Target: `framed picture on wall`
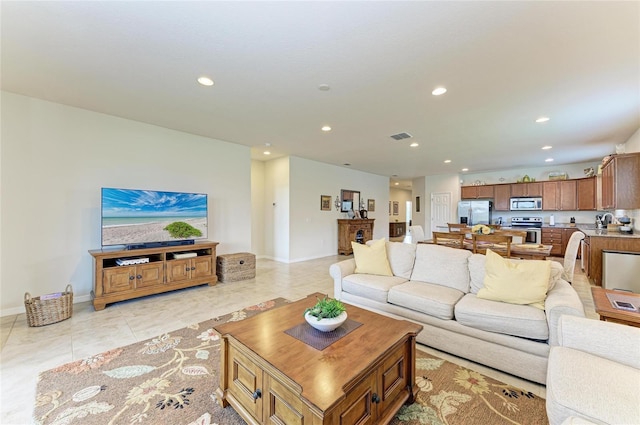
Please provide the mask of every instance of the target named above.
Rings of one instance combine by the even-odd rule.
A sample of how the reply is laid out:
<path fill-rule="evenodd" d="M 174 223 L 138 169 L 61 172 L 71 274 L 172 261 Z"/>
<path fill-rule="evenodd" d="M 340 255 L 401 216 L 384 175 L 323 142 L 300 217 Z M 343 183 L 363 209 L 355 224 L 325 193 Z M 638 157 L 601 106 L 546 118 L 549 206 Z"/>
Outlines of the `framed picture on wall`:
<path fill-rule="evenodd" d="M 420 212 L 420 198 L 418 195 L 416 198 L 416 212 Z"/>
<path fill-rule="evenodd" d="M 389 201 L 389 215 L 392 215 L 392 203 L 393 202 Z"/>
<path fill-rule="evenodd" d="M 321 211 L 331 211 L 331 196 L 325 195 L 321 195 Z"/>
<path fill-rule="evenodd" d="M 367 206 L 367 210 L 370 212 L 374 212 L 375 210 L 375 200 L 373 199 L 368 199 Z"/>
<path fill-rule="evenodd" d="M 397 201 L 393 201 L 393 215 L 399 215 L 399 202 Z"/>

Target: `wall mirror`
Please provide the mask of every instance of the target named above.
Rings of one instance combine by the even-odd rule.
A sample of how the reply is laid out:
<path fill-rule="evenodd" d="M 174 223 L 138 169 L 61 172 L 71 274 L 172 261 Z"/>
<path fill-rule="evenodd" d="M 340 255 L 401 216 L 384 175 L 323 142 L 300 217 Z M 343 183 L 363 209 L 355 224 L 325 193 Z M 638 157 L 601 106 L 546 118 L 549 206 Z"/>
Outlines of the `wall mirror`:
<path fill-rule="evenodd" d="M 341 191 L 341 212 L 347 212 L 350 210 L 359 210 L 360 202 L 360 191 L 347 190 L 343 189 Z"/>

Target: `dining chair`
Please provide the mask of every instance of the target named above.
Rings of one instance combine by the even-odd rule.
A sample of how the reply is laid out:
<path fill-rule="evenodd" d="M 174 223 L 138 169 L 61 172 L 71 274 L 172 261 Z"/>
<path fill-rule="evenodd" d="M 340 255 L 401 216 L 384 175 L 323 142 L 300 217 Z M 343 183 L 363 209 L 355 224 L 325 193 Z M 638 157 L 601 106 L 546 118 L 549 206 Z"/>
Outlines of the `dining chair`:
<path fill-rule="evenodd" d="M 466 224 L 447 223 L 448 227 L 450 233 L 455 232 L 460 232 L 464 233 L 468 231 L 470 231 L 470 229 L 467 224 Z"/>
<path fill-rule="evenodd" d="M 416 244 L 420 241 L 424 240 L 425 238 L 424 230 L 423 230 L 422 226 L 418 225 L 412 225 L 414 226 L 409 226 L 409 230 L 411 237 L 411 243 Z"/>
<path fill-rule="evenodd" d="M 456 248 L 464 249 L 464 244 L 465 234 L 458 232 L 450 233 L 452 232 L 432 232 L 433 238 L 433 242 L 436 244 L 444 245 Z"/>
<path fill-rule="evenodd" d="M 494 234 L 504 235 L 511 236 L 513 244 L 522 244 L 526 243 L 526 239 L 527 231 L 523 230 L 514 230 L 504 229 L 496 230 Z"/>
<path fill-rule="evenodd" d="M 502 256 L 507 258 L 511 258 L 511 246 L 512 236 L 493 234 L 486 235 L 480 234 L 472 234 L 473 246 L 473 253 L 486 254 L 486 250 L 489 249 Z"/>
<path fill-rule="evenodd" d="M 582 241 L 585 237 L 584 233 L 580 231 L 575 231 L 571 236 L 567 245 L 565 252 L 564 260 L 563 267 L 564 265 L 564 270 L 562 278 L 570 283 L 572 282 L 574 274 L 574 270 L 577 256 L 578 249 Z"/>

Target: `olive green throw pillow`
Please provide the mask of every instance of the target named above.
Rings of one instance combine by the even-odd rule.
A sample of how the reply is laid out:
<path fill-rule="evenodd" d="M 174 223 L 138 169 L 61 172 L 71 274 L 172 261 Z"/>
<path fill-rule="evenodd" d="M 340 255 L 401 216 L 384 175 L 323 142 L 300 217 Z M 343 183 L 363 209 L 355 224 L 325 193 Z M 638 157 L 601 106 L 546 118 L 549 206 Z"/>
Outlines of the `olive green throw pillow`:
<path fill-rule="evenodd" d="M 386 249 L 386 240 L 383 238 L 367 245 L 360 244 L 355 242 L 351 242 L 355 261 L 356 264 L 355 273 L 389 276 L 393 276 L 387 256 Z"/>
<path fill-rule="evenodd" d="M 515 304 L 529 305 L 544 310 L 544 303 L 549 285 L 551 269 L 550 261 L 540 260 L 530 260 L 519 262 L 512 262 L 487 249 L 486 256 L 484 287 L 478 291 L 477 296 L 479 298 Z"/>

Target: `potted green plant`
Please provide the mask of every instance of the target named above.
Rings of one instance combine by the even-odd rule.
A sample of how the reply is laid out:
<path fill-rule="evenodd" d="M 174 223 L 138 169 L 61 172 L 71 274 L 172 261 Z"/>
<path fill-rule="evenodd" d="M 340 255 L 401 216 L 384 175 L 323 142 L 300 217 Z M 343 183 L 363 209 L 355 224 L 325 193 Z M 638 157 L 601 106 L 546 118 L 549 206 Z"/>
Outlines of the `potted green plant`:
<path fill-rule="evenodd" d="M 317 298 L 317 303 L 312 307 L 306 309 L 304 313 L 305 320 L 314 328 L 324 332 L 328 332 L 334 330 L 343 324 L 347 318 L 346 306 L 338 300 L 325 296 L 323 299 Z"/>

